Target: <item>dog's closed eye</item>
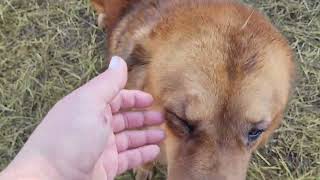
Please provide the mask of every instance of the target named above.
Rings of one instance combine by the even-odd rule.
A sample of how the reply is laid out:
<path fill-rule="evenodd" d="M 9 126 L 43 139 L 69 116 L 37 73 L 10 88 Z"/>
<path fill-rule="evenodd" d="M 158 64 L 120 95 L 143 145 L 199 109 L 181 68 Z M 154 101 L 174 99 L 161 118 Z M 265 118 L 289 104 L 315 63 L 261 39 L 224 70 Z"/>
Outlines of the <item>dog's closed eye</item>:
<path fill-rule="evenodd" d="M 166 115 L 167 125 L 177 136 L 181 137 L 185 137 L 189 136 L 193 133 L 195 129 L 195 125 L 192 124 L 186 120 L 187 119 L 182 118 L 175 113 L 169 110 L 166 110 Z"/>
<path fill-rule="evenodd" d="M 248 146 L 255 144 L 263 134 L 268 128 L 270 124 L 271 120 L 267 120 L 269 119 L 261 121 L 260 122 L 251 124 L 251 127 L 247 132 L 245 136 L 245 141 Z"/>
<path fill-rule="evenodd" d="M 248 134 L 248 142 L 251 143 L 257 140 L 265 130 L 261 129 L 258 129 L 254 128 L 255 129 L 251 129 Z"/>

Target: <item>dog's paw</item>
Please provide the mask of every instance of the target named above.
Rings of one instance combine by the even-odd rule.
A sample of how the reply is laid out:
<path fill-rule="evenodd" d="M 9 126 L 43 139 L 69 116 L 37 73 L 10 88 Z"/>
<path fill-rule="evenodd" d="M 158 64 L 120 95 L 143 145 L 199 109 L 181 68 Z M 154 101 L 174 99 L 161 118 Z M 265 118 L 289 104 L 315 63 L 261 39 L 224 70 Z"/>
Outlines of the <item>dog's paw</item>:
<path fill-rule="evenodd" d="M 135 174 L 135 179 L 138 180 L 152 180 L 153 174 L 153 173 L 152 169 L 138 168 L 140 169 L 136 169 L 135 172 L 136 176 Z"/>

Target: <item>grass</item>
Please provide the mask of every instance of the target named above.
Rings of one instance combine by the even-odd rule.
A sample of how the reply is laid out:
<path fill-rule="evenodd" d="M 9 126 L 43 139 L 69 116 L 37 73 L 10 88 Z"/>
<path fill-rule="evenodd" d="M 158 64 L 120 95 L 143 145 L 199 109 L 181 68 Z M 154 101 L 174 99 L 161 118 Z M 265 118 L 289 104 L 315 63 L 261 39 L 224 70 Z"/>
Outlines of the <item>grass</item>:
<path fill-rule="evenodd" d="M 45 0 L 0 0 L 0 169 L 4 168 L 16 154 L 41 119 L 56 101 L 97 74 L 107 66 L 104 58 L 104 33 L 96 26 L 94 13 L 90 7 L 87 0 L 71 0 L 67 1 Z M 254 156 L 248 174 L 248 180 L 273 179 L 320 180 L 320 1 L 312 0 L 243 0 L 246 2 L 263 11 L 288 38 L 292 47 L 296 53 L 296 60 L 300 71 L 293 98 L 290 102 L 283 125 L 278 129 L 273 138 L 266 147 L 259 150 Z M 119 179 L 130 179 L 129 173 Z"/>

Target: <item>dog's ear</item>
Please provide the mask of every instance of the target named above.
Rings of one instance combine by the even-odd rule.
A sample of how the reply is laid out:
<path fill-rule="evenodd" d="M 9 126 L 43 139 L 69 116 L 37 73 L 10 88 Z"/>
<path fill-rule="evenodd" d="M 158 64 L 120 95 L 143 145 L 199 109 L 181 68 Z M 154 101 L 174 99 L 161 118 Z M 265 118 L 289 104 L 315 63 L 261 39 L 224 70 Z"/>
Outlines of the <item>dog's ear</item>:
<path fill-rule="evenodd" d="M 140 1 L 141 0 L 91 0 L 91 2 L 93 6 L 99 14 L 98 23 L 101 28 L 105 28 L 109 29 L 114 27 L 115 25 L 125 13 L 129 8 L 130 10 L 131 5 Z"/>
<path fill-rule="evenodd" d="M 147 77 L 146 78 L 148 67 L 149 62 L 150 64 L 151 56 L 149 52 L 142 46 L 138 44 L 137 44 L 130 55 L 129 56 L 126 60 L 126 61 L 128 65 L 128 82 L 126 88 L 131 89 L 135 89 L 144 90 L 144 87 Z"/>
<path fill-rule="evenodd" d="M 128 28 L 125 26 L 117 26 L 117 23 L 135 6 L 139 7 L 139 3 L 144 1 L 142 0 L 91 0 L 91 2 L 99 14 L 98 22 L 99 26 L 106 29 L 110 34 L 108 41 L 108 50 L 109 50 L 107 59 L 111 59 L 110 55 L 111 56 L 120 56 L 127 62 L 128 66 L 129 73 L 127 87 L 125 88 L 132 89 L 138 89 L 142 90 L 144 87 L 146 75 L 147 65 L 151 59 L 149 51 L 147 51 L 145 47 L 149 47 L 144 43 L 146 38 L 148 38 L 149 31 L 144 30 L 148 28 L 152 28 L 147 18 L 148 16 L 144 14 L 125 23 L 127 26 L 129 23 L 132 28 Z M 143 31 L 139 31 L 142 27 L 144 27 Z M 118 28 L 114 29 L 115 25 Z"/>
<path fill-rule="evenodd" d="M 101 14 L 99 13 L 104 13 L 104 0 L 91 0 L 91 3 L 97 12 L 97 13 Z"/>

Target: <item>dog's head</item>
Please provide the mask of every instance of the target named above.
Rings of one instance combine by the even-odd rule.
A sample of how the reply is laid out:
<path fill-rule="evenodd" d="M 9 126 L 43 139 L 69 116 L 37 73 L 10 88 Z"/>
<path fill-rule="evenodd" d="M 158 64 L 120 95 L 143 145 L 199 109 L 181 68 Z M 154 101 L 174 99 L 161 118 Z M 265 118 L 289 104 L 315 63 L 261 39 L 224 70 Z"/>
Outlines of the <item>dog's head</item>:
<path fill-rule="evenodd" d="M 149 17 L 141 27 L 127 21 L 120 23 L 118 27 L 136 27 L 136 32 L 132 29 L 127 30 L 129 35 L 123 34 L 119 35 L 120 28 L 114 30 L 114 34 L 111 40 L 111 50 L 117 55 L 125 54 L 130 66 L 128 87 L 143 89 L 155 97 L 157 107 L 165 113 L 166 119 L 167 139 L 165 143 L 168 165 L 168 179 L 245 179 L 247 167 L 252 151 L 265 142 L 279 124 L 282 118 L 288 99 L 294 68 L 291 52 L 286 41 L 277 31 L 262 15 L 251 9 L 235 3 L 208 3 L 204 5 L 193 3 L 162 11 L 167 13 L 159 19 L 155 18 L 159 12 L 154 12 L 154 20 Z M 132 48 L 118 48 L 127 41 L 119 40 L 124 37 L 130 39 L 135 39 L 135 43 L 129 43 Z M 143 20 L 142 13 L 136 19 Z M 133 49 L 129 53 L 126 49 Z M 134 21 L 134 17 L 129 20 Z"/>

